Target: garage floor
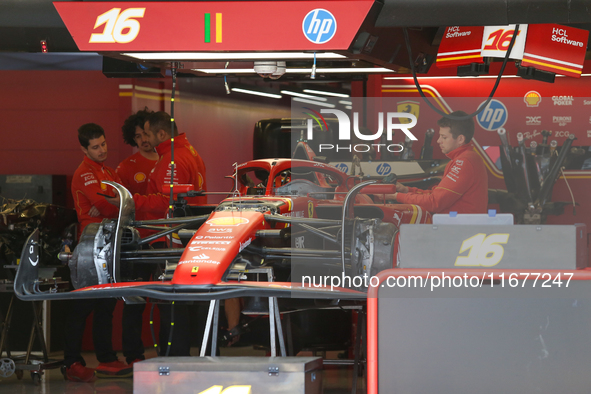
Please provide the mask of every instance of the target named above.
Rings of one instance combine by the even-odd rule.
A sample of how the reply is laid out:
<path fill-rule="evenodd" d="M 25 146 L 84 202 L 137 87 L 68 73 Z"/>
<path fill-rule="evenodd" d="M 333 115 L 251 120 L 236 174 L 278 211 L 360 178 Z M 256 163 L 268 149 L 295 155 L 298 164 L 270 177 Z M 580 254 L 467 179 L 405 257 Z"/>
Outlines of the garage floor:
<path fill-rule="evenodd" d="M 88 394 L 110 393 L 119 394 L 133 394 L 133 379 L 98 379 L 93 383 L 78 383 L 65 381 L 59 369 L 45 371 L 39 386 L 34 385 L 29 374 L 26 370 L 21 381 L 15 375 L 5 378 L 0 378 L 0 394 L 45 394 L 49 393 Z M 352 367 L 343 366 L 335 367 L 330 366 L 325 368 L 323 378 L 324 394 L 340 394 L 351 393 L 352 375 Z M 265 352 L 248 348 L 223 348 L 221 356 L 265 356 Z M 98 363 L 93 353 L 85 353 L 84 357 L 89 367 L 96 367 Z M 361 377 L 358 381 L 358 394 L 365 394 L 365 380 Z M 148 349 L 145 354 L 149 358 L 157 356 L 152 349 Z M 62 353 L 51 354 L 51 359 L 61 359 Z M 192 349 L 192 354 L 198 355 L 198 349 Z M 299 354 L 305 356 L 311 356 L 311 354 Z M 327 357 L 332 357 L 329 353 Z"/>

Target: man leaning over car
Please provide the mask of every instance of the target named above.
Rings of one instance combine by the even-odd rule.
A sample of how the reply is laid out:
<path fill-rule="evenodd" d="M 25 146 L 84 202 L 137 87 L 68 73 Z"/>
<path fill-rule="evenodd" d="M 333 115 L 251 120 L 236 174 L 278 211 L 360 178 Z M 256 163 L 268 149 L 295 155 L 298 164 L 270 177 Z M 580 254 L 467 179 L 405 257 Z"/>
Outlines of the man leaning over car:
<path fill-rule="evenodd" d="M 488 202 L 488 186 L 487 171 L 482 159 L 474 150 L 472 139 L 474 132 L 474 122 L 473 118 L 461 120 L 444 117 L 437 122 L 440 127 L 437 143 L 444 154 L 451 159 L 445 168 L 441 182 L 430 190 L 423 190 L 413 187 L 408 187 L 400 183 L 396 184 L 397 193 L 391 196 L 400 203 L 418 205 L 432 213 L 448 213 L 454 211 L 460 213 L 486 213 Z M 464 111 L 455 111 L 448 116 L 457 117 L 468 116 Z"/>

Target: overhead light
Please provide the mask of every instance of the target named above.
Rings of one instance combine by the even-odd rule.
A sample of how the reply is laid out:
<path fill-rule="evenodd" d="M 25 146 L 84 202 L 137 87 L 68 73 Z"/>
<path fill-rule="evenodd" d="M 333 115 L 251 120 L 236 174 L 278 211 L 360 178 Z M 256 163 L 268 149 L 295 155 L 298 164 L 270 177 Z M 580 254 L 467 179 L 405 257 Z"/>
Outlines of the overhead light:
<path fill-rule="evenodd" d="M 192 69 L 192 71 L 203 72 L 203 73 L 214 74 L 254 74 L 255 72 L 254 68 L 237 69 L 225 68 L 223 69 Z"/>
<path fill-rule="evenodd" d="M 291 91 L 287 90 L 281 90 L 281 93 L 284 94 L 297 97 L 306 98 L 312 99 L 320 101 L 325 101 L 328 99 L 321 97 L 319 97 L 307 94 L 296 92 Z"/>
<path fill-rule="evenodd" d="M 302 90 L 306 93 L 310 93 L 323 95 L 337 97 L 343 97 L 347 98 L 351 96 L 350 95 L 342 93 L 331 92 L 327 91 L 323 91 L 308 89 L 306 89 Z"/>
<path fill-rule="evenodd" d="M 377 67 L 373 68 L 350 68 L 343 67 L 339 68 L 316 68 L 316 73 L 349 73 L 353 74 L 358 73 L 394 73 L 394 71 L 390 69 Z M 287 69 L 286 73 L 311 73 L 312 68 L 295 68 L 293 69 Z"/>
<path fill-rule="evenodd" d="M 335 108 L 336 106 L 333 104 L 321 102 L 313 100 L 306 99 L 304 98 L 299 98 L 297 97 L 292 99 L 293 101 L 305 103 L 310 104 L 331 108 Z"/>
<path fill-rule="evenodd" d="M 287 60 L 291 59 L 298 60 L 314 58 L 314 53 L 302 52 L 234 52 L 230 53 L 226 52 L 170 52 L 168 53 L 122 53 L 122 55 L 142 60 L 176 60 L 180 61 L 195 60 L 254 60 L 258 59 L 277 60 Z M 324 53 L 316 53 L 316 59 L 346 59 L 346 56 L 330 52 Z"/>
<path fill-rule="evenodd" d="M 421 77 L 417 77 L 417 79 L 469 79 L 473 78 L 480 79 L 494 79 L 498 78 L 498 75 L 482 75 L 480 76 L 439 76 Z M 414 78 L 411 76 L 409 77 L 385 77 L 382 79 L 393 80 L 411 80 Z M 503 75 L 502 78 L 517 78 L 517 75 Z"/>
<path fill-rule="evenodd" d="M 281 95 L 277 94 L 269 93 L 253 90 L 241 88 L 237 88 L 233 87 L 232 89 L 231 87 L 231 91 L 248 94 L 260 96 L 277 99 L 281 99 L 282 97 Z"/>
<path fill-rule="evenodd" d="M 349 74 L 368 73 L 393 73 L 394 71 L 384 68 L 344 68 L 316 68 L 316 74 L 322 74 L 351 73 Z M 194 71 L 212 74 L 242 74 L 255 73 L 254 68 L 250 69 L 243 69 L 221 68 L 217 69 L 201 68 L 199 69 L 191 69 Z M 309 74 L 312 72 L 312 68 L 287 68 L 285 73 L 294 74 Z"/>
<path fill-rule="evenodd" d="M 352 102 L 350 101 L 343 100 L 339 100 L 338 103 L 344 105 L 352 105 Z"/>

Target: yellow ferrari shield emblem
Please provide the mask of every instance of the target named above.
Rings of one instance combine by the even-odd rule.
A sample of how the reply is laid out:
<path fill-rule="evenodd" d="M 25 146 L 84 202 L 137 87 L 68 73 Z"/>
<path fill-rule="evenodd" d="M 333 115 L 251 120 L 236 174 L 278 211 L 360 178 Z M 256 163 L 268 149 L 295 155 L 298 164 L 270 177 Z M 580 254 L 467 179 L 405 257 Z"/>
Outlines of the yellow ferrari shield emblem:
<path fill-rule="evenodd" d="M 403 112 L 411 114 L 415 116 L 418 121 L 419 113 L 419 102 L 408 100 L 400 102 L 397 103 L 397 112 Z M 405 124 L 411 123 L 411 120 L 409 118 L 401 117 L 399 119 L 400 123 Z"/>
<path fill-rule="evenodd" d="M 197 266 L 193 266 L 191 272 L 193 273 L 197 273 L 199 269 L 199 267 Z"/>
<path fill-rule="evenodd" d="M 308 204 L 308 217 L 312 218 L 313 216 L 314 218 L 314 203 L 311 201 L 309 201 Z"/>

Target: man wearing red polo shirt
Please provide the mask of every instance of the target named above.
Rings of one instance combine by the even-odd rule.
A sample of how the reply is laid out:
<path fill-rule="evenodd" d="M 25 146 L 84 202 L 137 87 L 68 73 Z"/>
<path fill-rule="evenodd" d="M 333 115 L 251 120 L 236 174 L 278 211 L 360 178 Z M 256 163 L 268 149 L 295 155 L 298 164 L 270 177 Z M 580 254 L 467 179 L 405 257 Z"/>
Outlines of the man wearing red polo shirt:
<path fill-rule="evenodd" d="M 193 184 L 195 190 L 206 190 L 206 177 L 205 166 L 200 156 L 188 141 L 184 133 L 178 134 L 177 126 L 172 130 L 171 118 L 169 114 L 161 111 L 149 115 L 144 126 L 148 142 L 158 151 L 159 159 L 154 169 L 148 178 L 147 196 L 134 195 L 136 211 L 141 213 L 146 219 L 159 219 L 164 218 L 168 211 L 169 197 L 162 194 L 162 186 L 171 184 L 171 167 L 172 143 L 174 143 L 174 165 L 173 184 Z M 176 303 L 174 312 L 175 318 L 172 342 L 168 354 L 172 356 L 190 356 L 189 311 L 187 305 Z M 166 354 L 168 346 L 171 323 L 171 306 L 166 304 L 159 305 L 161 317 L 160 334 L 161 354 Z M 186 199 L 189 204 L 205 204 L 207 200 L 206 196 Z"/>
<path fill-rule="evenodd" d="M 159 156 L 158 162 L 149 177 L 146 192 L 147 196 L 134 196 L 137 212 L 146 212 L 149 219 L 162 219 L 168 210 L 168 197 L 163 198 L 163 186 L 171 183 L 171 148 L 174 138 L 174 167 L 173 184 L 193 184 L 195 190 L 206 190 L 206 170 L 202 159 L 187 139 L 185 133 L 179 134 L 175 123 L 174 133 L 171 129 L 171 117 L 165 112 L 161 111 L 150 114 L 147 118 L 144 127 L 148 142 L 154 147 Z M 207 196 L 188 198 L 187 202 L 194 205 L 207 203 Z"/>
<path fill-rule="evenodd" d="M 486 213 L 488 202 L 488 184 L 487 171 L 482 159 L 474 150 L 474 146 L 471 141 L 474 134 L 474 122 L 472 118 L 461 120 L 445 117 L 437 121 L 440 127 L 438 143 L 443 153 L 452 160 L 446 166 L 441 182 L 431 190 L 423 190 L 397 183 L 396 187 L 397 191 L 393 196 L 400 203 L 418 205 L 433 213 L 448 213 L 454 211 L 460 213 Z M 468 115 L 462 111 L 451 112 L 450 117 L 461 117 Z"/>
<path fill-rule="evenodd" d="M 125 143 L 133 147 L 137 147 L 138 151 L 121 162 L 116 170 L 121 179 L 123 185 L 129 190 L 131 194 L 146 194 L 148 176 L 156 164 L 158 158 L 158 154 L 154 149 L 147 139 L 147 135 L 144 130 L 145 121 L 152 112 L 146 108 L 128 117 L 125 121 L 122 127 L 123 139 Z"/>
<path fill-rule="evenodd" d="M 74 381 L 91 381 L 94 377 L 95 370 L 86 367 L 85 362 L 81 355 L 82 342 L 86 319 L 90 313 L 94 310 L 93 325 L 93 341 L 97 358 L 99 365 L 96 369 L 96 376 L 125 377 L 132 375 L 133 368 L 119 361 L 112 347 L 112 317 L 117 299 L 73 300 L 66 318 L 64 357 L 67 379 Z M 106 218 L 117 218 L 118 208 L 110 204 L 100 194 L 114 195 L 114 189 L 100 182 L 107 181 L 122 182 L 114 170 L 104 165 L 107 155 L 107 145 L 103 128 L 95 123 L 89 123 L 81 126 L 78 130 L 78 138 L 85 157 L 73 176 L 71 188 L 79 223 L 79 236 L 89 223 L 99 223 Z"/>
<path fill-rule="evenodd" d="M 121 179 L 122 183 L 132 194 L 146 194 L 148 178 L 158 159 L 158 154 L 147 140 L 147 135 L 144 130 L 145 121 L 152 112 L 146 108 L 126 118 L 122 127 L 123 140 L 127 144 L 138 148 L 138 151 L 121 162 L 116 170 Z M 122 334 L 123 354 L 128 364 L 145 359 L 142 337 L 143 314 L 146 304 L 131 304 L 125 303 L 123 308 L 122 323 Z M 152 265 L 128 263 L 122 269 L 122 276 L 130 278 L 148 280 L 152 273 Z M 148 230 L 140 229 L 140 235 L 144 237 L 150 234 Z M 145 215 L 138 211 L 136 219 L 145 219 Z"/>

